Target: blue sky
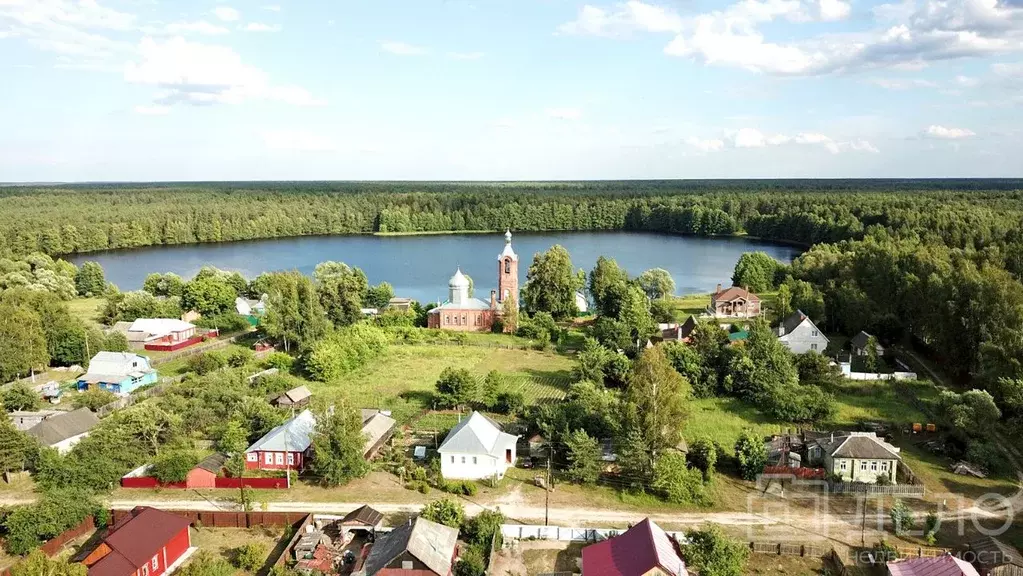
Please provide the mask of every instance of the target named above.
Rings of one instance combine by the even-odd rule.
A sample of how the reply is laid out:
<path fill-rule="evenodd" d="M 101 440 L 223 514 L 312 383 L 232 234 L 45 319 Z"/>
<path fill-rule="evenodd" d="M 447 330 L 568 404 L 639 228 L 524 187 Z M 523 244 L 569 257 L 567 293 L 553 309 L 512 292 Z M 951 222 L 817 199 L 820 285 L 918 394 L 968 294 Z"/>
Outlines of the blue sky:
<path fill-rule="evenodd" d="M 1023 176 L 1023 0 L 687 0 L 583 2 L 571 0 L 173 0 L 0 0 L 0 181 L 340 179 L 512 179 Z"/>

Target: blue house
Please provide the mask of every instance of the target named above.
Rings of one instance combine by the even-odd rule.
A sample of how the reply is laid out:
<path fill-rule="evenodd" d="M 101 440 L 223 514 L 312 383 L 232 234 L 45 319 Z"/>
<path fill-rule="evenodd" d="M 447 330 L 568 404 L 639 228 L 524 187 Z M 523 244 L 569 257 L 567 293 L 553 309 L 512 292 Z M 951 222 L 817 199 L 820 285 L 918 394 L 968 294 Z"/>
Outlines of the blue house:
<path fill-rule="evenodd" d="M 129 352 L 114 352 L 100 351 L 90 361 L 88 372 L 79 378 L 77 385 L 79 392 L 95 388 L 112 392 L 119 395 L 126 395 L 143 386 L 156 383 L 158 378 L 157 371 L 151 367 L 148 358 Z"/>

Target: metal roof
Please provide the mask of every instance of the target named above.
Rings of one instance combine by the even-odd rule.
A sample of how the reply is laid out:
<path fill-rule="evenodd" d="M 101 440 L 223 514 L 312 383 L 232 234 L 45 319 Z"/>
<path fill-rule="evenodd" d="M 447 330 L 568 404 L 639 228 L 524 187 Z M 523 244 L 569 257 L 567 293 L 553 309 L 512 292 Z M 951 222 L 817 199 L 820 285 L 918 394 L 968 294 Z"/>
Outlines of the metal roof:
<path fill-rule="evenodd" d="M 413 522 L 404 524 L 389 533 L 377 536 L 376 542 L 370 550 L 364 566 L 366 576 L 373 576 L 406 551 L 416 558 L 437 574 L 446 575 L 450 573 L 456 549 L 458 534 L 457 529 L 433 522 L 420 517 Z"/>
<path fill-rule="evenodd" d="M 946 553 L 946 555 L 932 558 L 917 558 L 888 562 L 887 566 L 890 576 L 979 576 L 977 570 L 969 563 Z"/>
<path fill-rule="evenodd" d="M 367 505 L 363 505 L 349 513 L 340 520 L 341 525 L 351 526 L 353 525 L 374 527 L 380 524 L 383 519 L 383 514 Z"/>
<path fill-rule="evenodd" d="M 311 440 L 316 424 L 315 416 L 307 409 L 269 432 L 249 447 L 245 452 L 264 451 L 278 451 L 303 452 L 310 446 Z"/>
<path fill-rule="evenodd" d="M 128 329 L 130 332 L 145 332 L 151 334 L 167 334 L 186 330 L 196 327 L 192 324 L 179 319 L 165 318 L 139 318 L 134 321 Z"/>
<path fill-rule="evenodd" d="M 491 310 L 490 304 L 474 297 L 471 297 L 461 303 L 458 303 L 447 301 L 442 304 L 431 309 L 428 313 L 431 314 L 437 314 L 444 310 Z"/>
<path fill-rule="evenodd" d="M 99 423 L 99 418 L 87 408 L 81 408 L 73 411 L 49 417 L 26 431 L 26 433 L 34 437 L 44 445 L 51 446 L 89 431 Z"/>
<path fill-rule="evenodd" d="M 582 571 L 587 576 L 640 576 L 651 573 L 658 569 L 662 572 L 676 576 L 687 576 L 688 572 L 675 544 L 661 528 L 647 518 L 620 535 L 586 547 L 582 552 Z"/>
<path fill-rule="evenodd" d="M 486 455 L 503 458 L 506 449 L 514 448 L 518 437 L 502 432 L 499 426 L 479 412 L 473 412 L 469 417 L 463 420 L 450 431 L 437 451 L 441 453 L 452 453 Z"/>
<path fill-rule="evenodd" d="M 87 373 L 79 377 L 79 381 L 83 381 L 91 383 L 106 382 L 110 383 L 119 382 L 129 376 L 140 376 L 154 371 L 150 366 L 149 360 L 145 357 L 129 352 L 116 352 L 102 351 L 94 355 L 90 361 Z"/>
<path fill-rule="evenodd" d="M 364 456 L 372 450 L 383 440 L 389 435 L 396 425 L 396 421 L 392 418 L 381 413 L 377 413 L 363 423 L 362 432 L 365 439 L 364 448 Z"/>
<path fill-rule="evenodd" d="M 175 536 L 190 525 L 190 521 L 185 518 L 153 508 L 146 507 L 133 510 L 131 518 L 116 525 L 103 542 L 113 550 L 89 569 L 89 576 L 130 576 L 140 567 L 144 566 Z"/>

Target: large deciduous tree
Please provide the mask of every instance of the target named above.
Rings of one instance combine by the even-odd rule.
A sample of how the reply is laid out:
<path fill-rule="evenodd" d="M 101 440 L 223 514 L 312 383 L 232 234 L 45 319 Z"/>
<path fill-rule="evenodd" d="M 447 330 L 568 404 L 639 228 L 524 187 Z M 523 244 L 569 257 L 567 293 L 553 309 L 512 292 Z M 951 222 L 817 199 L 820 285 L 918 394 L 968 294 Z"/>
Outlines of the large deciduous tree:
<path fill-rule="evenodd" d="M 613 258 L 600 256 L 594 268 L 590 273 L 588 279 L 588 290 L 593 299 L 596 310 L 599 315 L 613 318 L 617 318 L 627 293 L 629 280 L 628 275 L 617 263 Z"/>
<path fill-rule="evenodd" d="M 742 432 L 735 445 L 735 452 L 740 474 L 745 480 L 755 480 L 758 474 L 762 473 L 767 462 L 767 451 L 763 439 L 751 430 L 747 429 Z"/>
<path fill-rule="evenodd" d="M 358 410 L 343 402 L 335 406 L 333 412 L 318 415 L 316 429 L 312 438 L 313 458 L 311 466 L 314 473 L 319 476 L 321 483 L 327 486 L 338 486 L 365 475 L 369 470 L 369 465 L 363 456 L 366 439 L 362 433 L 362 420 Z"/>
<path fill-rule="evenodd" d="M 649 298 L 654 299 L 664 298 L 673 294 L 675 290 L 675 283 L 669 272 L 662 268 L 654 268 L 643 272 L 638 278 L 639 285 Z"/>
<path fill-rule="evenodd" d="M 314 272 L 320 301 L 330 320 L 338 327 L 346 326 L 359 321 L 363 316 L 361 311 L 369 289 L 368 281 L 364 273 L 360 269 L 351 267 L 342 262 L 328 261 L 317 265 Z"/>
<path fill-rule="evenodd" d="M 527 313 L 532 314 L 543 311 L 550 313 L 556 320 L 564 320 L 574 317 L 578 310 L 576 306 L 575 295 L 581 284 L 580 279 L 573 269 L 569 253 L 563 246 L 555 245 L 543 253 L 536 254 L 527 274 L 527 281 L 522 291 L 522 298 Z"/>
<path fill-rule="evenodd" d="M 307 349 L 325 334 L 329 326 L 329 322 L 325 316 L 311 279 L 294 270 L 290 272 L 274 273 L 261 277 L 261 286 L 265 288 L 268 296 L 267 311 L 262 320 L 261 324 L 267 335 L 284 343 L 285 350 L 289 351 L 293 345 L 300 349 Z"/>
<path fill-rule="evenodd" d="M 45 334 L 39 315 L 34 311 L 26 307 L 0 302 L 0 380 L 8 381 L 16 377 L 29 374 L 32 369 L 45 368 L 49 362 L 49 356 Z"/>
<path fill-rule="evenodd" d="M 688 543 L 681 546 L 682 555 L 688 567 L 698 572 L 702 576 L 741 576 L 746 573 L 746 566 L 750 553 L 749 546 L 725 535 L 719 527 L 711 526 L 705 529 L 686 532 Z"/>
<path fill-rule="evenodd" d="M 775 284 L 775 274 L 781 266 L 776 260 L 764 252 L 746 252 L 741 255 L 735 266 L 732 281 L 733 285 L 745 287 L 754 292 L 761 292 L 770 290 Z"/>
<path fill-rule="evenodd" d="M 634 412 L 635 425 L 641 433 L 646 450 L 655 459 L 664 449 L 677 447 L 682 439 L 682 429 L 690 411 L 691 389 L 689 384 L 671 365 L 661 347 L 656 346 L 644 350 L 633 365 L 633 371 L 625 393 L 625 400 Z"/>
<path fill-rule="evenodd" d="M 567 452 L 567 457 L 569 464 L 566 473 L 570 480 L 585 484 L 592 484 L 596 482 L 600 475 L 602 464 L 601 458 L 602 454 L 598 440 L 589 436 L 584 429 L 577 429 L 567 436 L 565 441 Z"/>
<path fill-rule="evenodd" d="M 204 316 L 216 316 L 234 309 L 235 303 L 238 293 L 232 285 L 217 277 L 208 276 L 191 281 L 184 285 L 182 296 L 182 309 L 187 310 L 194 310 Z"/>
<path fill-rule="evenodd" d="M 79 269 L 75 277 L 75 283 L 79 296 L 97 296 L 103 293 L 105 289 L 105 282 L 104 271 L 99 263 L 92 261 L 85 261 Z"/>

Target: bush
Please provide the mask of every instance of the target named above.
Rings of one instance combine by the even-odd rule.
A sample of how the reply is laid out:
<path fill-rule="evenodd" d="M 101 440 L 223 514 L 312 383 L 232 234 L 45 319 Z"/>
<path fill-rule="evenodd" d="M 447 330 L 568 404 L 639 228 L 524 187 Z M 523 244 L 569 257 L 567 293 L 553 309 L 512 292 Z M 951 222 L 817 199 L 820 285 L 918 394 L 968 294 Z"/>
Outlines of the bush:
<path fill-rule="evenodd" d="M 218 329 L 221 334 L 225 334 L 250 330 L 251 326 L 246 317 L 234 312 L 229 312 L 213 316 L 205 317 L 196 320 L 195 324 L 200 327 L 211 329 Z"/>
<path fill-rule="evenodd" d="M 463 480 L 461 481 L 455 481 L 445 482 L 442 487 L 444 491 L 455 495 L 474 496 L 478 493 L 478 487 L 475 482 L 467 480 Z"/>
<path fill-rule="evenodd" d="M 234 565 L 243 570 L 250 572 L 255 572 L 262 566 L 266 559 L 268 552 L 267 547 L 261 543 L 248 543 L 239 547 L 234 550 Z"/>
<path fill-rule="evenodd" d="M 0 399 L 2 399 L 3 406 L 8 412 L 22 410 L 35 410 L 40 404 L 40 396 L 28 385 L 24 383 L 17 383 L 10 386 L 0 394 Z"/>
<path fill-rule="evenodd" d="M 895 534 L 901 536 L 913 528 L 915 521 L 912 511 L 909 508 L 902 500 L 896 500 L 890 512 L 890 516 L 892 521 Z"/>
<path fill-rule="evenodd" d="M 282 372 L 290 372 L 294 363 L 294 358 L 283 352 L 275 351 L 266 356 L 262 363 L 265 368 L 276 368 Z"/>
<path fill-rule="evenodd" d="M 465 548 L 454 567 L 454 572 L 455 576 L 483 576 L 486 571 L 486 566 L 483 553 L 478 546 L 470 546 Z"/>
<path fill-rule="evenodd" d="M 462 524 L 464 520 L 464 509 L 462 505 L 452 500 L 446 498 L 429 502 L 423 509 L 421 515 L 425 519 L 454 528 L 459 528 Z"/>
<path fill-rule="evenodd" d="M 361 366 L 371 359 L 381 354 L 387 346 L 388 338 L 384 330 L 368 324 L 362 323 L 345 327 L 314 344 L 312 350 L 306 360 L 306 366 L 313 378 L 322 382 L 332 382 L 349 372 Z"/>
<path fill-rule="evenodd" d="M 101 508 L 88 493 L 80 490 L 56 489 L 45 493 L 34 503 L 13 508 L 3 521 L 3 527 L 7 534 L 4 541 L 5 548 L 10 554 L 21 555 L 26 554 L 48 540 L 79 524 L 89 516 L 95 514 Z"/>
<path fill-rule="evenodd" d="M 200 460 L 198 455 L 192 451 L 179 450 L 175 451 L 166 452 L 157 457 L 149 468 L 149 473 L 163 483 L 171 483 L 184 482 L 188 474 Z"/>
<path fill-rule="evenodd" d="M 971 440 L 963 457 L 968 461 L 984 468 L 991 474 L 996 475 L 1001 475 L 1011 472 L 1011 468 L 1001 451 L 993 444 L 989 442 L 977 440 Z"/>
<path fill-rule="evenodd" d="M 221 369 L 227 366 L 227 358 L 223 353 L 214 351 L 200 353 L 189 358 L 188 363 L 188 369 L 193 372 L 200 375 L 206 375 Z"/>
<path fill-rule="evenodd" d="M 236 571 L 234 567 L 224 559 L 215 557 L 212 553 L 206 550 L 199 550 L 190 561 L 176 573 L 180 576 L 233 576 Z"/>
<path fill-rule="evenodd" d="M 498 394 L 495 406 L 495 411 L 502 414 L 516 415 L 521 414 L 525 407 L 525 400 L 524 395 L 520 392 L 509 392 L 505 391 Z"/>
<path fill-rule="evenodd" d="M 495 549 L 501 546 L 501 534 L 500 527 L 505 521 L 504 515 L 499 510 L 489 510 L 485 509 L 475 516 L 466 520 L 461 529 L 461 538 L 471 544 L 486 550 L 490 549 L 492 540 L 495 536 L 498 540 L 494 545 Z"/>
<path fill-rule="evenodd" d="M 243 367 L 251 361 L 253 357 L 253 353 L 250 349 L 240 348 L 239 349 L 235 349 L 228 353 L 227 358 L 227 364 L 232 367 L 237 368 Z"/>
<path fill-rule="evenodd" d="M 423 494 L 428 494 L 431 489 L 428 483 L 424 480 L 414 480 L 406 483 L 405 488 L 409 490 L 417 491 Z"/>
<path fill-rule="evenodd" d="M 100 408 L 117 400 L 117 396 L 111 392 L 97 388 L 93 388 L 76 395 L 72 398 L 72 406 L 77 409 L 80 408 L 87 408 L 95 413 Z"/>
<path fill-rule="evenodd" d="M 703 438 L 699 438 L 690 444 L 687 456 L 688 463 L 702 472 L 704 482 L 709 482 L 714 474 L 717 459 L 718 449 L 710 440 Z"/>

